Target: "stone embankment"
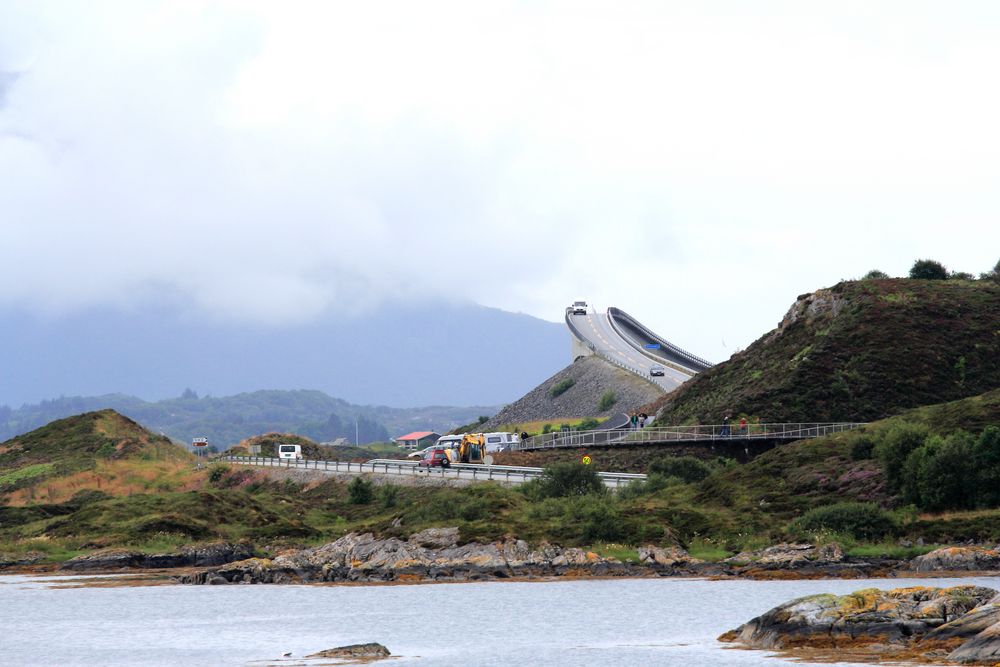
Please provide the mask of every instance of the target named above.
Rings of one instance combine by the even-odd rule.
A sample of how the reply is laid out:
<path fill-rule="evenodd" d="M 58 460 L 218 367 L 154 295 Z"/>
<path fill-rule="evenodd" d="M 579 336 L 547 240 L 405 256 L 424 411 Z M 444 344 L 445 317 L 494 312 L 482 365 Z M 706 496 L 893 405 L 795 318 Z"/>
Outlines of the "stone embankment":
<path fill-rule="evenodd" d="M 720 637 L 720 641 L 739 643 L 752 648 L 786 651 L 797 657 L 849 659 L 865 662 L 911 660 L 939 663 L 943 661 L 994 665 L 1000 658 L 1000 595 L 990 587 L 958 586 L 949 588 L 912 587 L 889 590 L 865 589 L 843 596 L 820 594 L 796 599 L 778 606 Z"/>

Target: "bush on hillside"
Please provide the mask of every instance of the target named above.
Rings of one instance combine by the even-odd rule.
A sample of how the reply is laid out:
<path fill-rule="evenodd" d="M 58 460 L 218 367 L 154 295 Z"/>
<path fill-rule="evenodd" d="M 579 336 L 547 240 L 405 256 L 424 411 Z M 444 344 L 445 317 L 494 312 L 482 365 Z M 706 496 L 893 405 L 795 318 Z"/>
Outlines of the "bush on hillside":
<path fill-rule="evenodd" d="M 867 273 L 862 277 L 862 280 L 875 280 L 888 279 L 891 277 L 883 271 L 877 269 L 873 269 Z"/>
<path fill-rule="evenodd" d="M 530 508 L 528 516 L 533 520 L 544 522 L 557 526 L 555 531 L 557 537 L 579 544 L 590 544 L 597 541 L 614 542 L 626 538 L 626 531 L 621 513 L 614 499 L 606 495 L 590 494 L 559 498 L 547 498 Z"/>
<path fill-rule="evenodd" d="M 916 260 L 910 271 L 908 276 L 912 279 L 935 280 L 944 280 L 948 278 L 948 271 L 942 264 L 936 261 L 928 259 Z"/>
<path fill-rule="evenodd" d="M 928 437 L 924 444 L 909 454 L 904 467 L 902 492 L 905 499 L 923 509 L 933 511 L 956 509 L 990 508 L 1000 506 L 1000 428 L 989 426 L 977 437 L 961 430 L 945 437 L 935 436 Z"/>
<path fill-rule="evenodd" d="M 999 260 L 992 270 L 984 273 L 980 274 L 980 279 L 987 280 L 991 280 L 1000 283 L 1000 262 Z"/>
<path fill-rule="evenodd" d="M 646 480 L 635 480 L 619 490 L 616 496 L 621 500 L 627 500 L 654 493 L 667 487 L 686 483 L 682 478 L 665 476 L 657 473 L 650 473 Z"/>
<path fill-rule="evenodd" d="M 393 484 L 385 484 L 379 488 L 377 495 L 380 503 L 383 508 L 391 508 L 396 506 L 398 502 L 399 492 L 399 487 Z"/>
<path fill-rule="evenodd" d="M 555 384 L 549 391 L 551 398 L 555 398 L 563 394 L 575 384 L 575 380 L 571 378 L 567 378 Z"/>
<path fill-rule="evenodd" d="M 545 467 L 541 477 L 521 486 L 521 490 L 530 498 L 538 499 L 577 496 L 592 494 L 606 494 L 607 490 L 603 482 L 593 467 L 580 463 L 569 462 L 565 463 L 556 463 Z"/>
<path fill-rule="evenodd" d="M 671 456 L 654 460 L 648 467 L 648 473 L 666 477 L 677 477 L 685 483 L 698 482 L 705 479 L 712 473 L 712 469 L 707 463 L 693 456 Z"/>
<path fill-rule="evenodd" d="M 874 456 L 881 464 L 886 477 L 887 483 L 890 489 L 897 492 L 901 490 L 903 478 L 903 470 L 908 456 L 915 450 L 924 444 L 928 434 L 928 428 L 921 424 L 914 424 L 902 423 L 893 426 L 886 431 L 880 434 L 878 440 L 874 446 Z"/>
<path fill-rule="evenodd" d="M 879 540 L 895 534 L 898 530 L 898 525 L 890 514 L 873 503 L 844 502 L 809 510 L 806 514 L 789 524 L 789 532 L 799 535 L 821 532 L 830 532 L 848 535 L 860 540 Z"/>
<path fill-rule="evenodd" d="M 374 497 L 374 492 L 373 485 L 371 481 L 362 477 L 355 477 L 347 486 L 350 504 L 361 505 L 365 505 L 371 503 Z"/>
<path fill-rule="evenodd" d="M 617 397 L 614 391 L 608 389 L 601 397 L 598 404 L 598 409 L 600 412 L 604 412 L 612 408 L 617 401 Z"/>

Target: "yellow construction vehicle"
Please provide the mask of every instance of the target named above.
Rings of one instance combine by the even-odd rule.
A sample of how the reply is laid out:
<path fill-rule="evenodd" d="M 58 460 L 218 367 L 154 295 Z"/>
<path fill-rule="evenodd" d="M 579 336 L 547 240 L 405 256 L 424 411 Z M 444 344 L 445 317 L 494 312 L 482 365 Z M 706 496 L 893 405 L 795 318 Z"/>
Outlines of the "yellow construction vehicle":
<path fill-rule="evenodd" d="M 459 446 L 459 459 L 461 463 L 483 463 L 483 459 L 485 452 L 485 437 L 483 433 L 468 433 L 463 435 L 462 441 Z"/>

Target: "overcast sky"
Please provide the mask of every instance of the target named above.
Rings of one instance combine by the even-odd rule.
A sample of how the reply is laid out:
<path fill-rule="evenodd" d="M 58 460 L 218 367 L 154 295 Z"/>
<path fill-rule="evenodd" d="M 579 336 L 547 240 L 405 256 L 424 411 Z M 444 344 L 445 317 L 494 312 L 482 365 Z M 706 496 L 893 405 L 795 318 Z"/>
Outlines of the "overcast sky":
<path fill-rule="evenodd" d="M 903 276 L 916 258 L 933 257 L 955 271 L 986 272 L 1000 257 L 1000 3 L 992 2 L 566 2 L 50 2 L 5 0 L 0 15 L 0 307 L 33 309 L 50 317 L 100 304 L 128 308 L 162 298 L 223 320 L 289 327 L 332 310 L 352 314 L 396 298 L 467 300 L 557 321 L 574 298 L 624 308 L 659 333 L 699 355 L 718 362 L 774 326 L 797 295 L 878 269 Z"/>

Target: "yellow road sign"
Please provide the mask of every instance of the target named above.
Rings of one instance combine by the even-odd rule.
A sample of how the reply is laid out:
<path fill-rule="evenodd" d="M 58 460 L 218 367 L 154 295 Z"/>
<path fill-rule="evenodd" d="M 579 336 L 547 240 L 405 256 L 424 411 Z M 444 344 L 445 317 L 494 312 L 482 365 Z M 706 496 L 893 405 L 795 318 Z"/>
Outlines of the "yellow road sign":
<path fill-rule="evenodd" d="M 582 463 L 585 465 L 590 465 L 592 461 L 590 456 L 589 455 L 585 455 L 582 459 Z"/>

